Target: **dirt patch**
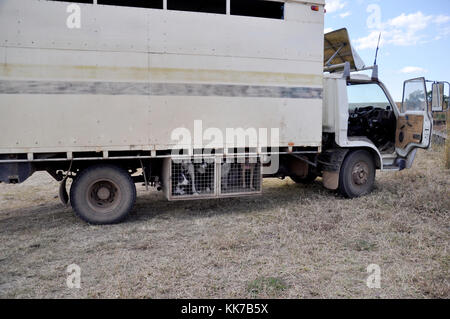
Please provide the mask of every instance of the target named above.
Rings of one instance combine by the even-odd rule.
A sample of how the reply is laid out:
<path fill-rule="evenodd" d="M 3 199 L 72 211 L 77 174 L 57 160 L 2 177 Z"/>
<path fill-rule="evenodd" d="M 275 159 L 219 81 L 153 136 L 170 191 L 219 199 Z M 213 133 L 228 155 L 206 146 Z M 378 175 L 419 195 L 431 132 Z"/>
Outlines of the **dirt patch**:
<path fill-rule="evenodd" d="M 121 225 L 109 226 L 89 226 L 77 218 L 70 209 L 60 205 L 56 196 L 58 184 L 44 173 L 36 174 L 22 185 L 0 185 L 0 297 L 29 298 L 77 297 L 132 298 L 371 298 L 449 298 L 449 245 L 450 171 L 443 168 L 443 149 L 437 149 L 427 152 L 421 152 L 412 170 L 395 173 L 379 173 L 374 193 L 361 199 L 346 200 L 322 188 L 319 182 L 309 186 L 299 186 L 288 180 L 268 180 L 264 182 L 264 196 L 260 197 L 192 202 L 167 202 L 161 193 L 147 192 L 141 186 L 136 207 L 130 219 Z M 372 263 L 381 267 L 381 289 L 370 289 L 366 286 L 367 268 Z M 67 289 L 67 265 L 76 264 L 81 267 L 81 289 Z"/>

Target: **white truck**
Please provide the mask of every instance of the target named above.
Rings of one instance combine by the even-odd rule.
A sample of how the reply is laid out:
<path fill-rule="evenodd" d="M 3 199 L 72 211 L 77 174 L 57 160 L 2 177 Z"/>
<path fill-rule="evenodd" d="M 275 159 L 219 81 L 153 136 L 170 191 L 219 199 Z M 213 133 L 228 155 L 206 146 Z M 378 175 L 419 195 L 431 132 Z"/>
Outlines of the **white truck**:
<path fill-rule="evenodd" d="M 429 148 L 432 129 L 432 121 L 424 77 L 405 82 L 403 104 L 399 109 L 377 75 L 377 65 L 367 68 L 353 49 L 345 29 L 324 35 L 324 0 L 257 1 L 253 0 L 156 0 L 138 1 L 106 0 L 82 1 L 0 0 L 0 183 L 22 183 L 36 171 L 46 171 L 61 183 L 60 198 L 65 204 L 69 203 L 82 219 L 93 224 L 108 224 L 123 221 L 135 203 L 137 182 L 163 190 L 169 200 L 186 200 L 262 194 L 262 178 L 291 178 L 298 183 L 310 183 L 320 176 L 326 188 L 339 191 L 345 197 L 356 197 L 369 193 L 373 187 L 376 170 L 400 170 L 411 167 L 418 148 Z M 69 196 L 66 190 L 68 179 L 72 179 Z M 373 70 L 371 77 L 357 71 Z"/>

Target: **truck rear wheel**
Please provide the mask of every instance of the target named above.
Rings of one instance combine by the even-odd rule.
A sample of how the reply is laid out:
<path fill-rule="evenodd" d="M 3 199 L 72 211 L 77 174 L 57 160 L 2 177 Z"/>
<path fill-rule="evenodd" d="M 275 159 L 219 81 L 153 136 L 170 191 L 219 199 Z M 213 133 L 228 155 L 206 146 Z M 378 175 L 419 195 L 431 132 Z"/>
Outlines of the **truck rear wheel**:
<path fill-rule="evenodd" d="M 350 198 L 356 198 L 367 194 L 371 192 L 374 186 L 376 171 L 373 156 L 368 152 L 363 150 L 359 150 L 350 153 L 345 159 L 341 168 L 339 182 L 339 192 L 344 196 Z"/>
<path fill-rule="evenodd" d="M 125 170 L 113 165 L 97 165 L 86 169 L 78 174 L 71 187 L 70 196 L 71 204 L 76 214 L 85 221 L 91 224 L 111 224 L 118 223 L 125 219 L 133 207 L 136 199 L 136 188 L 130 176 Z"/>

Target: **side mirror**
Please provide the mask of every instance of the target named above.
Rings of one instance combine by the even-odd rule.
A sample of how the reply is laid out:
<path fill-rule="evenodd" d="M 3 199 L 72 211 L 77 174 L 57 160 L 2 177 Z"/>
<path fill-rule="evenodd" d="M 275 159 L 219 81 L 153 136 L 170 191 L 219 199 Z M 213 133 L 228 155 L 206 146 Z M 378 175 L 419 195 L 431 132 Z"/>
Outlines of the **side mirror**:
<path fill-rule="evenodd" d="M 446 83 L 440 82 L 434 82 L 432 86 L 432 111 L 435 112 L 440 112 L 444 111 L 445 102 L 444 88 L 444 84 Z"/>

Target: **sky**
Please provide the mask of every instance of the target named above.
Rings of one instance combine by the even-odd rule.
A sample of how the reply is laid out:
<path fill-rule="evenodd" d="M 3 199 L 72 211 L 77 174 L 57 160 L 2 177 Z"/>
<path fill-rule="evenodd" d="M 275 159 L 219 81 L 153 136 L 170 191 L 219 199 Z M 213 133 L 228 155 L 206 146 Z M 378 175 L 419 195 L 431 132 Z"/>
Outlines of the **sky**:
<path fill-rule="evenodd" d="M 405 80 L 422 76 L 429 80 L 450 81 L 450 0 L 326 0 L 325 32 L 344 28 L 348 29 L 352 44 L 367 66 L 373 65 L 380 31 L 382 36 L 378 58 L 379 72 L 379 78 L 388 88 L 395 101 L 401 101 L 402 97 L 403 84 Z"/>

